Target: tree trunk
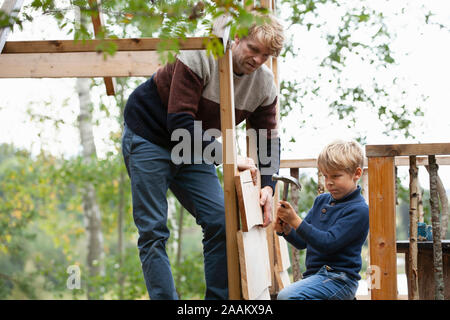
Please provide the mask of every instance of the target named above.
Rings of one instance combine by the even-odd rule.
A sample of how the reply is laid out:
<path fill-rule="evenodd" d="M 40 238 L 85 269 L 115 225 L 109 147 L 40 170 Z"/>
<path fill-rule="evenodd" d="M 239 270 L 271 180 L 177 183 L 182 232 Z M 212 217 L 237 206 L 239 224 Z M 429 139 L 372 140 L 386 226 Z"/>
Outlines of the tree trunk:
<path fill-rule="evenodd" d="M 439 207 L 437 185 L 437 175 L 438 167 L 434 155 L 428 155 L 429 163 L 430 187 L 430 202 L 432 217 L 433 243 L 433 257 L 434 267 L 435 289 L 435 300 L 443 300 L 444 298 L 443 264 L 442 257 L 442 246 L 440 234 L 440 228 Z"/>
<path fill-rule="evenodd" d="M 88 182 L 85 185 L 83 197 L 83 205 L 85 225 L 87 236 L 87 261 L 89 276 L 90 279 L 104 275 L 104 247 L 101 220 L 101 212 L 96 199 L 96 192 L 93 184 Z M 95 161 L 97 156 L 93 133 L 92 118 L 92 103 L 90 97 L 90 79 L 82 78 L 77 78 L 76 85 L 80 106 L 80 112 L 78 117 L 78 121 L 83 160 L 85 164 L 90 165 Z M 92 285 L 91 281 L 88 281 L 87 290 L 87 299 L 101 299 L 102 295 L 101 290 Z M 76 20 L 82 25 L 86 23 L 85 19 L 80 13 L 79 7 L 75 7 Z"/>
<path fill-rule="evenodd" d="M 123 274 L 124 258 L 124 250 L 123 227 L 123 223 L 125 215 L 125 180 L 126 176 L 124 163 L 122 163 L 120 171 L 119 182 L 119 197 L 118 220 L 118 230 L 117 228 L 118 236 L 118 258 L 120 270 L 118 277 L 119 289 L 119 299 L 122 300 L 124 299 L 124 288 L 125 274 Z M 124 95 L 124 79 L 120 79 L 116 82 L 120 84 L 120 91 L 117 92 L 118 98 L 118 106 L 120 110 L 119 122 L 122 133 L 124 129 L 123 122 L 123 112 L 125 104 Z"/>
<path fill-rule="evenodd" d="M 318 168 L 318 184 L 317 189 L 318 187 L 318 193 L 319 195 L 324 193 L 325 191 L 325 180 L 324 176 L 320 170 Z"/>
<path fill-rule="evenodd" d="M 410 178 L 410 182 L 409 186 L 410 190 L 410 207 L 409 214 L 410 222 L 409 220 L 410 231 L 409 229 L 410 236 L 408 273 L 409 284 L 408 297 L 409 300 L 419 300 L 418 279 L 418 260 L 417 234 L 418 210 L 418 196 L 419 192 L 418 187 L 418 169 L 416 163 L 416 156 L 410 156 L 410 166 L 409 170 Z"/>
<path fill-rule="evenodd" d="M 298 249 L 291 245 L 292 260 L 291 265 L 292 265 L 293 279 L 294 282 L 298 281 L 302 279 L 302 275 L 300 267 L 300 254 Z M 291 202 L 295 211 L 298 213 L 299 190 L 298 189 L 295 185 L 291 185 Z M 297 179 L 299 178 L 299 169 L 297 168 L 291 168 L 290 170 L 291 176 Z"/>
<path fill-rule="evenodd" d="M 442 208 L 441 221 L 441 238 L 442 240 L 446 239 L 446 235 L 448 228 L 448 219 L 450 214 L 449 210 L 448 199 L 446 192 L 446 190 L 440 177 L 438 173 L 437 174 L 436 178 L 437 180 L 437 187 L 439 199 Z M 429 168 L 430 167 L 426 166 L 427 171 L 429 172 Z"/>
<path fill-rule="evenodd" d="M 101 212 L 96 200 L 96 193 L 92 183 L 86 183 L 83 196 L 83 205 L 85 221 L 85 225 L 88 239 L 87 243 L 88 249 L 87 262 L 90 277 L 95 277 L 104 274 L 103 260 L 104 256 L 103 241 L 103 237 L 101 225 Z M 80 136 L 82 148 L 82 155 L 85 163 L 90 164 L 96 157 L 96 150 L 94 142 L 93 131 L 91 120 L 91 103 L 89 93 L 89 79 L 85 79 L 77 78 L 77 88 L 80 104 L 80 113 L 78 119 Z M 95 288 L 88 282 L 87 293 L 88 299 L 99 299 L 101 296 L 99 289 Z"/>

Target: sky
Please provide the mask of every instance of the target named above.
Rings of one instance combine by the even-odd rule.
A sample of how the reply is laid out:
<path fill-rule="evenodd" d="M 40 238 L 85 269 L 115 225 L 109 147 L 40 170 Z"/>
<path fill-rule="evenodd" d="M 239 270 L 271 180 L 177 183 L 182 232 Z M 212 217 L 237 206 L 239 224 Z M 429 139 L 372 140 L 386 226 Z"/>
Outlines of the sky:
<path fill-rule="evenodd" d="M 352 139 L 355 135 L 355 130 L 367 136 L 367 144 L 423 143 L 432 142 L 450 142 L 450 30 L 440 30 L 438 26 L 421 24 L 421 3 L 427 3 L 427 8 L 437 13 L 436 21 L 446 22 L 450 28 L 450 1 L 442 0 L 426 1 L 380 1 L 372 1 L 372 5 L 386 16 L 388 26 L 397 33 L 392 46 L 398 64 L 388 70 L 376 73 L 377 80 L 389 82 L 393 75 L 397 76 L 409 94 L 404 99 L 413 105 L 421 95 L 428 97 L 425 103 L 421 105 L 425 116 L 415 122 L 411 131 L 417 138 L 407 139 L 400 136 L 387 136 L 382 133 L 384 129 L 373 113 L 368 113 L 366 109 L 362 109 L 357 112 L 358 117 L 357 128 L 348 128 L 347 123 L 329 115 L 329 109 L 320 98 L 306 102 L 303 110 L 295 109 L 280 124 L 286 131 L 281 141 L 289 141 L 291 137 L 295 137 L 296 143 L 283 143 L 282 159 L 312 158 L 317 156 L 324 145 L 337 138 Z M 79 133 L 75 125 L 78 112 L 78 100 L 75 90 L 75 79 L 0 79 L 0 143 L 13 143 L 17 146 L 31 150 L 36 155 L 42 147 L 55 155 L 73 156 L 80 153 Z M 301 60 L 293 61 L 280 65 L 280 76 L 287 79 L 294 78 L 301 73 L 314 74 L 317 57 L 325 48 L 319 34 L 314 31 L 295 30 L 295 41 L 308 43 L 308 46 L 302 46 Z M 32 23 L 26 23 L 22 32 L 16 27 L 7 40 L 71 39 L 72 35 L 58 29 L 55 23 L 47 17 L 36 17 Z M 95 140 L 100 156 L 111 150 L 112 146 L 108 141 L 110 131 L 117 128 L 117 122 L 102 120 L 101 125 L 95 128 Z M 35 124 L 31 122 L 31 116 L 27 109 L 36 114 L 40 113 L 56 119 L 61 119 L 67 124 L 61 124 L 57 131 L 49 121 Z M 349 61 L 348 77 L 356 79 L 363 79 L 371 73 L 361 69 L 359 61 Z M 450 189 L 450 168 L 440 167 L 446 188 Z M 91 97 L 97 105 L 104 88 L 100 86 L 91 92 Z M 336 14 L 324 11 L 331 28 Z M 113 104 L 112 97 L 102 97 L 102 102 L 108 105 Z M 406 2 L 408 2 L 407 10 L 402 14 L 396 14 Z M 425 174 L 421 173 L 420 179 L 425 185 L 428 180 Z M 303 120 L 307 121 L 303 127 L 298 124 Z M 114 113 L 116 108 L 110 108 Z M 24 6 L 30 2 L 26 0 Z"/>

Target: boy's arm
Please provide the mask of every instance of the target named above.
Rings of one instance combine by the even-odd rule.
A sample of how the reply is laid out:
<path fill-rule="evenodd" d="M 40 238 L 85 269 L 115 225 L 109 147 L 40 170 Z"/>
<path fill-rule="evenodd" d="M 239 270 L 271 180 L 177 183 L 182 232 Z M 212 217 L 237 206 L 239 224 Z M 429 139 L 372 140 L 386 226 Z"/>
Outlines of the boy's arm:
<path fill-rule="evenodd" d="M 305 241 L 295 232 L 294 228 L 291 227 L 291 229 L 289 233 L 287 235 L 286 232 L 283 236 L 286 240 L 287 241 L 299 250 L 304 249 L 308 246 L 307 245 Z"/>
<path fill-rule="evenodd" d="M 350 207 L 349 211 L 335 222 L 329 229 L 324 231 L 316 228 L 307 221 L 303 221 L 296 230 L 296 233 L 310 245 L 323 253 L 330 254 L 344 247 L 356 239 L 360 237 L 362 233 L 367 233 L 369 222 L 368 206 L 364 205 Z"/>

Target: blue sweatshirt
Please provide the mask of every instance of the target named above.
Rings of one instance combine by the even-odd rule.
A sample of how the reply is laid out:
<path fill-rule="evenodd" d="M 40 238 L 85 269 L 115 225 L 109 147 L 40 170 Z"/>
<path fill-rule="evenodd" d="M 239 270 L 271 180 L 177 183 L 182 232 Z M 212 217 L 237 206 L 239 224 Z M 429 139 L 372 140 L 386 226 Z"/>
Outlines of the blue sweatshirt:
<path fill-rule="evenodd" d="M 367 236 L 369 228 L 369 212 L 367 204 L 361 194 L 361 188 L 358 186 L 356 190 L 339 200 L 335 200 L 329 193 L 324 193 L 316 198 L 312 207 L 305 218 L 296 230 L 292 229 L 286 237 L 284 238 L 298 249 L 307 249 L 306 256 L 306 271 L 302 276 L 307 276 L 316 273 L 323 265 L 327 265 L 338 271 L 344 271 L 350 276 L 357 280 L 361 279 L 359 273 L 362 264 L 361 257 L 361 250 Z"/>

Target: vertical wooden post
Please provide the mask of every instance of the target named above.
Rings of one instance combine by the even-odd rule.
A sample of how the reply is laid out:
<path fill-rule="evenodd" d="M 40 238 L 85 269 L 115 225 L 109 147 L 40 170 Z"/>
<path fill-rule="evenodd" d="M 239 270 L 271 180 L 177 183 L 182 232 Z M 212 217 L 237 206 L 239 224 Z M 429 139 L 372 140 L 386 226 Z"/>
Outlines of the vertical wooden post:
<path fill-rule="evenodd" d="M 429 165 L 430 187 L 430 204 L 432 217 L 431 218 L 432 223 L 433 243 L 433 261 L 434 269 L 435 291 L 435 300 L 444 300 L 444 287 L 443 272 L 442 249 L 440 224 L 439 211 L 439 204 L 437 186 L 437 175 L 438 167 L 436 163 L 435 155 L 429 155 L 428 158 Z"/>
<path fill-rule="evenodd" d="M 372 286 L 371 291 L 371 299 L 376 300 L 397 300 L 397 274 L 396 251 L 396 229 L 395 206 L 395 169 L 393 157 L 368 157 L 369 184 L 369 203 L 370 225 L 370 259 L 371 269 L 377 271 L 374 276 L 379 278 L 375 279 L 376 286 Z"/>
<path fill-rule="evenodd" d="M 223 149 L 222 153 L 223 157 L 224 192 L 226 230 L 227 262 L 229 294 L 229 299 L 234 300 L 241 299 L 240 275 L 238 249 L 237 242 L 237 232 L 239 228 L 238 206 L 234 178 L 237 169 L 236 156 L 235 121 L 232 57 L 231 49 L 229 47 L 219 61 L 220 93 L 220 103 L 221 127 L 223 142 Z"/>
<path fill-rule="evenodd" d="M 419 193 L 418 186 L 418 170 L 416 162 L 416 156 L 409 156 L 410 164 L 409 170 L 410 180 L 409 184 L 410 194 L 409 227 L 410 241 L 408 259 L 409 259 L 408 264 L 408 300 L 419 300 L 418 277 L 418 258 L 417 235 L 418 213 L 418 197 Z"/>
<path fill-rule="evenodd" d="M 93 23 L 94 33 L 97 39 L 98 36 L 101 32 L 102 26 L 104 25 L 102 12 L 99 9 L 101 4 L 101 0 L 89 0 L 89 5 L 92 9 L 96 11 L 91 17 L 92 23 Z M 115 91 L 116 83 L 115 79 L 111 77 L 104 77 L 104 81 L 106 89 L 106 92 L 108 96 L 113 96 L 115 95 Z"/>

